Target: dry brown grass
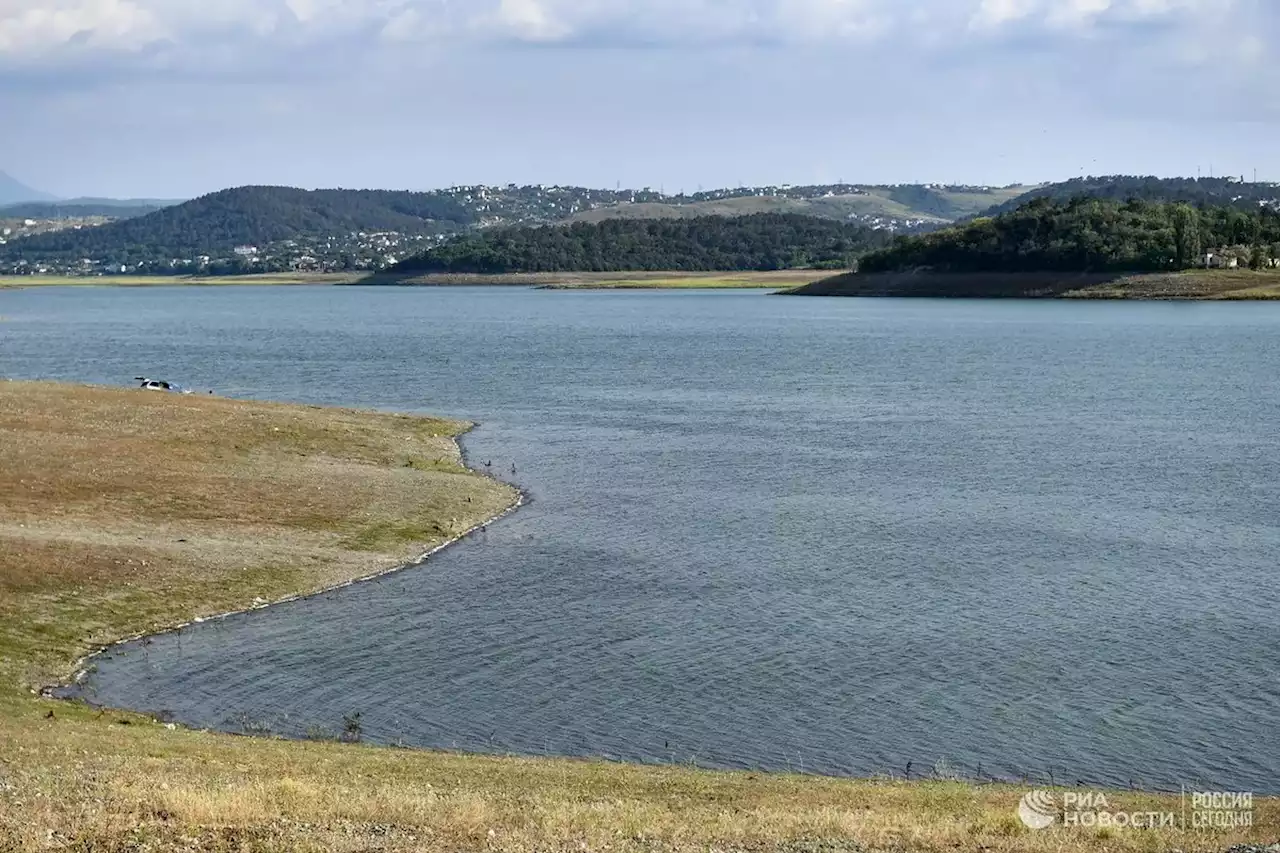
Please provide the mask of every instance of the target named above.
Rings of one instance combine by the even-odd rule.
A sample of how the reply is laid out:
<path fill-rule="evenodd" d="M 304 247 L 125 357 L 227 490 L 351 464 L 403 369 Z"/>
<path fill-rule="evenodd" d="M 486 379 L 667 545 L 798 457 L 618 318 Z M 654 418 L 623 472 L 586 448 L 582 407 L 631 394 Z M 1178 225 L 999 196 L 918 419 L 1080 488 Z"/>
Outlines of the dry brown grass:
<path fill-rule="evenodd" d="M 446 273 L 400 276 L 379 273 L 366 281 L 371 284 L 394 284 L 416 286 L 530 286 L 548 289 L 718 289 L 732 288 L 743 289 L 789 288 L 807 284 L 831 276 L 831 271 L 809 270 L 782 270 L 776 271 L 704 272 L 679 271 L 663 272 L 585 272 L 488 274 Z"/>
<path fill-rule="evenodd" d="M 1122 851 L 1221 850 L 1237 842 L 1280 837 L 1280 805 L 1260 802 L 1254 830 L 1227 834 L 1023 829 L 1013 812 L 1024 789 L 943 782 L 854 781 L 547 759 L 499 758 L 246 738 L 169 728 L 145 717 L 38 699 L 26 689 L 66 670 L 88 646 L 143 629 L 329 584 L 404 560 L 459 526 L 501 510 L 514 499 L 511 490 L 461 469 L 453 437 L 462 425 L 418 418 L 87 388 L 0 382 L 0 851 L 310 851 L 511 850 L 515 851 L 856 850 Z M 1114 797 L 1118 808 L 1178 808 L 1176 798 L 1136 794 Z"/>
<path fill-rule="evenodd" d="M 10 686 L 65 677 L 67 666 L 85 647 L 189 618 L 249 606 L 256 598 L 275 599 L 399 565 L 512 504 L 514 492 L 464 469 L 454 437 L 467 425 L 432 419 L 126 390 L 0 382 L 0 653 L 0 677 Z"/>
<path fill-rule="evenodd" d="M 1108 284 L 1083 288 L 1063 294 L 1064 298 L 1097 299 L 1145 299 L 1231 301 L 1242 300 L 1269 300 L 1280 299 L 1280 272 L 1269 270 L 1192 270 L 1181 272 L 1126 276 Z"/>
<path fill-rule="evenodd" d="M 485 286 L 489 285 L 575 287 L 606 289 L 615 288 L 644 289 L 721 288 L 773 288 L 796 287 L 830 276 L 830 271 L 800 270 L 717 272 L 598 272 L 409 275 L 384 273 L 293 273 L 229 276 L 0 276 L 0 288 L 66 287 L 257 286 L 350 285 Z"/>

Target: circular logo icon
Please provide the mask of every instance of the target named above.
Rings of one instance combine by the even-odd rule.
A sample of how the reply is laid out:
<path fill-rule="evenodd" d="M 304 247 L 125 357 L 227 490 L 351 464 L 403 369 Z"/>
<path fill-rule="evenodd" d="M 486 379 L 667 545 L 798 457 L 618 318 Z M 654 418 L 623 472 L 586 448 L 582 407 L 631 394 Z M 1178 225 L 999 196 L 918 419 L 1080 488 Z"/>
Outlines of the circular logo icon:
<path fill-rule="evenodd" d="M 1028 793 L 1021 799 L 1017 811 L 1020 820 L 1029 828 L 1033 830 L 1041 830 L 1049 828 L 1056 822 L 1058 812 L 1055 798 L 1052 792 L 1041 790 Z"/>

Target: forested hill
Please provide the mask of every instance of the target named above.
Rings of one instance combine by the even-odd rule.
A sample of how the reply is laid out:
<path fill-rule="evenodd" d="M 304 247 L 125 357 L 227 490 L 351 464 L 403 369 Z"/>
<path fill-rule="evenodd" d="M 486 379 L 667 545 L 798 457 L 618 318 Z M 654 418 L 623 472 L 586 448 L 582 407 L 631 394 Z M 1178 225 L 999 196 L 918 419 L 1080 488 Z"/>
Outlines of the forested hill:
<path fill-rule="evenodd" d="M 776 270 L 798 268 L 845 268 L 869 248 L 886 245 L 889 234 L 863 226 L 792 214 L 757 214 L 747 216 L 652 220 L 614 220 L 558 226 L 503 228 L 453 241 L 396 265 L 394 273 L 503 273 L 526 272 Z"/>
<path fill-rule="evenodd" d="M 308 271 L 380 270 L 458 234 L 470 231 L 621 218 L 692 218 L 763 213 L 807 215 L 903 233 L 939 226 L 1018 194 L 1023 189 L 932 185 L 879 187 L 839 184 L 822 186 L 747 187 L 674 195 L 652 190 L 605 190 L 560 186 L 461 186 L 429 192 L 358 190 L 308 190 L 262 186 L 233 188 L 154 211 L 108 209 L 91 199 L 20 211 L 25 217 L 40 221 L 22 233 L 0 237 L 0 274 L 221 274 Z"/>
<path fill-rule="evenodd" d="M 41 234 L 0 246 L 0 258 L 22 256 L 48 261 L 104 258 L 121 265 L 229 253 L 237 246 L 256 246 L 303 237 L 374 231 L 393 231 L 417 234 L 435 230 L 454 230 L 474 223 L 474 216 L 454 200 L 438 194 L 385 191 L 326 190 L 310 191 L 281 187 L 245 187 L 222 191 L 136 218 L 117 221 L 100 227 Z"/>
<path fill-rule="evenodd" d="M 1227 206 L 1199 208 L 1180 203 L 1124 202 L 1079 198 L 1061 203 L 1042 198 L 1008 213 L 926 235 L 897 238 L 890 247 L 866 255 L 858 263 L 859 273 L 929 270 L 934 272 L 1165 271 L 1203 266 L 1206 252 L 1235 257 L 1242 266 L 1269 266 L 1272 258 L 1280 257 L 1280 214 L 1268 206 L 1245 210 Z"/>
<path fill-rule="evenodd" d="M 1155 202 L 1183 202 L 1197 206 L 1232 206 L 1247 210 L 1254 210 L 1266 206 L 1280 209 L 1280 185 L 1269 183 L 1246 183 L 1236 178 L 1162 178 L 1151 176 L 1105 176 L 1078 178 L 1063 182 L 1044 185 L 982 211 L 982 216 L 993 216 L 1008 212 L 1037 199 L 1065 202 L 1078 197 L 1084 197 L 1124 202 L 1133 199 Z"/>

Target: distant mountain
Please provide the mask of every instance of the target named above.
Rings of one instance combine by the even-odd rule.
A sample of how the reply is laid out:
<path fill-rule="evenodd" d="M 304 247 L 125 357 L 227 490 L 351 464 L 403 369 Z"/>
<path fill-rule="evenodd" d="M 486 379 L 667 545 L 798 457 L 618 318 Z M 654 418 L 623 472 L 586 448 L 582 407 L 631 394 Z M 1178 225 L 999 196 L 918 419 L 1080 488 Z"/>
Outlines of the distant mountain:
<path fill-rule="evenodd" d="M 143 216 L 161 209 L 163 205 L 149 204 L 128 204 L 111 200 L 70 200 L 63 202 L 26 202 L 0 206 L 0 218 L 48 220 L 53 219 L 83 219 L 91 217 L 102 217 L 112 219 L 125 219 Z"/>
<path fill-rule="evenodd" d="M 31 201 L 50 201 L 56 199 L 52 195 L 36 190 L 23 184 L 3 171 L 0 171 L 0 205 Z"/>
<path fill-rule="evenodd" d="M 1013 210 L 1037 199 L 1046 199 L 1056 202 L 1066 202 L 1078 197 L 1083 197 L 1124 202 L 1133 199 L 1156 202 L 1183 202 L 1200 206 L 1228 205 L 1247 210 L 1266 205 L 1280 210 L 1280 185 L 1272 183 L 1249 183 L 1233 178 L 1162 178 L 1151 176 L 1103 176 L 1078 178 L 1063 182 L 1044 185 L 981 211 L 981 216 L 996 216 Z"/>
<path fill-rule="evenodd" d="M 672 219 L 610 219 L 596 223 L 494 229 L 450 242 L 394 266 L 390 272 L 404 274 L 623 271 L 707 271 L 778 270 L 800 268 L 847 268 L 866 250 L 886 245 L 892 234 L 862 225 L 809 216 L 762 213 L 735 217 L 714 216 Z"/>
<path fill-rule="evenodd" d="M 64 200 L 59 203 L 66 205 L 137 208 L 146 207 L 155 209 L 177 205 L 182 203 L 188 199 L 166 199 L 132 198 L 123 199 L 96 197 L 77 197 Z"/>

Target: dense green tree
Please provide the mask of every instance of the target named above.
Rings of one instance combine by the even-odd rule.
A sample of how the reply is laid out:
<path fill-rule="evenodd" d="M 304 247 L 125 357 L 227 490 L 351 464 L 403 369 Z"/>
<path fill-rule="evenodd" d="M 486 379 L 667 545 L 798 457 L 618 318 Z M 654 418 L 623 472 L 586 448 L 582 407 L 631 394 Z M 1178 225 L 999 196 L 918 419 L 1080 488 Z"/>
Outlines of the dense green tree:
<path fill-rule="evenodd" d="M 1188 204 L 1175 204 L 1170 212 L 1175 238 L 1176 263 L 1182 268 L 1198 263 L 1202 253 L 1199 211 Z"/>
<path fill-rule="evenodd" d="M 1265 268 L 1269 266 L 1270 255 L 1269 248 L 1260 242 L 1254 245 L 1250 254 L 1250 261 L 1249 265 L 1251 269 L 1258 270 Z"/>
<path fill-rule="evenodd" d="M 1256 211 L 1260 206 L 1274 204 L 1280 199 L 1280 186 L 1267 183 L 1247 183 L 1235 178 L 1163 178 L 1152 176 L 1090 176 L 1042 186 L 1012 200 L 989 209 L 983 215 L 994 216 L 1009 212 L 1037 199 L 1045 199 L 1057 203 L 1064 203 L 1074 198 L 1083 197 L 1119 202 L 1135 199 L 1151 202 L 1183 202 L 1197 207 L 1214 206 L 1230 206 L 1248 212 Z"/>
<path fill-rule="evenodd" d="M 775 270 L 793 268 L 848 268 L 863 251 L 886 244 L 888 233 L 859 225 L 793 214 L 758 214 L 740 217 L 700 217 L 685 219 L 641 220 L 616 219 L 571 225 L 496 229 L 450 242 L 396 265 L 395 271 L 406 273 L 485 273 L 599 271 Z"/>
<path fill-rule="evenodd" d="M 1268 264 L 1263 248 L 1280 239 L 1280 216 L 1262 207 L 1250 211 L 1229 207 L 1193 208 L 1185 204 L 1156 203 L 1135 199 L 1124 202 L 1087 198 L 1058 202 L 1041 198 L 1009 213 L 926 235 L 897 238 L 891 247 L 865 255 L 858 268 L 870 272 L 921 269 L 961 272 L 1008 271 L 1155 271 L 1185 269 L 1203 264 L 1203 252 L 1254 246 L 1258 267 Z"/>

